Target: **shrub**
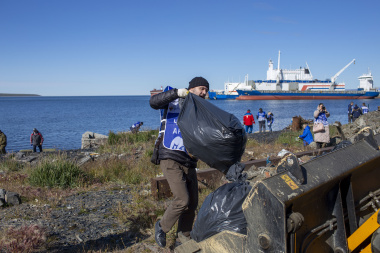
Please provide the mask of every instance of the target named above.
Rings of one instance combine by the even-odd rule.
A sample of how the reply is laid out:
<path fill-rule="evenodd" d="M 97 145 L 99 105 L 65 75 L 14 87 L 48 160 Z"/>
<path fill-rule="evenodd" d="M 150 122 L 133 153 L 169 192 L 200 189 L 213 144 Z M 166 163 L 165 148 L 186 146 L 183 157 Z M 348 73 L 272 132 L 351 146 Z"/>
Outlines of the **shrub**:
<path fill-rule="evenodd" d="M 14 160 L 8 159 L 5 160 L 0 162 L 0 171 L 10 171 L 14 172 L 17 171 L 22 170 L 24 166 L 20 163 Z"/>
<path fill-rule="evenodd" d="M 11 252 L 32 252 L 36 249 L 40 248 L 46 240 L 46 237 L 44 229 L 37 225 L 33 224 L 28 226 L 29 225 L 22 226 L 18 228 L 12 227 L 7 229 L 9 230 L 3 232 L 2 237 L 0 241 L 0 251 Z"/>
<path fill-rule="evenodd" d="M 147 173 L 146 168 L 143 168 L 137 164 L 137 166 L 135 161 L 131 160 L 119 160 L 116 158 L 112 158 L 114 159 L 110 159 L 99 161 L 96 163 L 90 164 L 85 167 L 86 173 L 90 175 L 96 179 L 98 179 L 102 182 L 118 182 L 130 184 L 139 184 L 147 178 Z"/>
<path fill-rule="evenodd" d="M 108 143 L 109 145 L 126 144 L 132 144 L 144 142 L 147 142 L 155 139 L 155 135 L 157 135 L 157 130 L 151 130 L 147 131 L 144 131 L 134 134 L 130 132 L 121 132 L 115 133 L 112 131 L 109 132 Z"/>
<path fill-rule="evenodd" d="M 34 186 L 46 187 L 50 187 L 71 188 L 78 187 L 84 181 L 85 177 L 85 173 L 76 165 L 72 161 L 67 161 L 62 157 L 58 157 L 58 159 L 54 161 L 50 161 L 46 159 L 40 162 L 35 169 L 33 169 L 29 178 L 29 183 Z"/>

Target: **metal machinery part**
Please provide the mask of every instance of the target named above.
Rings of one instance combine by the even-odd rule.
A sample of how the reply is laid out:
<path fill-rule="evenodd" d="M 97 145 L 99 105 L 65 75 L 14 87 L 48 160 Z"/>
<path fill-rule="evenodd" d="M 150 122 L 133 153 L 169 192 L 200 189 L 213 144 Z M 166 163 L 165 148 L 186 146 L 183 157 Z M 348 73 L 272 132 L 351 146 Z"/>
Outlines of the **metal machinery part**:
<path fill-rule="evenodd" d="M 290 252 L 311 253 L 330 252 L 339 253 L 358 252 L 372 246 L 372 252 L 378 252 L 380 237 L 380 232 L 373 219 L 378 216 L 380 192 L 380 153 L 379 149 L 380 135 L 374 136 L 371 129 L 364 129 L 355 136 L 353 144 L 315 158 L 299 166 L 297 159 L 292 155 L 285 156 L 277 167 L 277 174 L 261 181 L 256 182 L 243 204 L 242 209 L 247 221 L 247 235 L 238 234 L 230 231 L 224 231 L 198 243 L 191 240 L 175 248 L 175 252 L 240 252 L 281 253 Z M 369 225 L 373 230 L 366 234 L 358 236 L 354 233 L 364 228 Z M 357 244 L 354 249 L 353 241 Z"/>

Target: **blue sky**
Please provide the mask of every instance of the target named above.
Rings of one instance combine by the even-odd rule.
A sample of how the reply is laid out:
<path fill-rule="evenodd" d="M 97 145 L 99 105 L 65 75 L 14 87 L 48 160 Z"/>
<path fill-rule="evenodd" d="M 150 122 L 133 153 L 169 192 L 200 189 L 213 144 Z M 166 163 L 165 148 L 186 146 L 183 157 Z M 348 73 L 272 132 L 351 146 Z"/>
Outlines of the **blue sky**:
<path fill-rule="evenodd" d="M 1 0 L 0 5 L 0 93 L 33 93 L 49 96 L 88 95 L 148 95 L 151 89 L 169 85 L 179 88 L 187 87 L 190 80 L 195 76 L 204 76 L 214 89 L 222 89 L 225 81 L 242 81 L 247 73 L 252 80 L 265 79 L 269 58 L 277 65 L 277 52 L 281 49 L 281 68 L 298 68 L 307 62 L 314 77 L 321 79 L 330 78 L 354 58 L 356 63 L 345 70 L 336 81 L 346 83 L 346 88 L 355 88 L 359 85 L 358 77 L 370 68 L 374 78 L 375 86 L 380 86 L 377 81 L 380 76 L 379 58 L 380 22 L 380 0 L 316 1 L 223 1 L 142 0 L 138 1 L 119 0 Z"/>

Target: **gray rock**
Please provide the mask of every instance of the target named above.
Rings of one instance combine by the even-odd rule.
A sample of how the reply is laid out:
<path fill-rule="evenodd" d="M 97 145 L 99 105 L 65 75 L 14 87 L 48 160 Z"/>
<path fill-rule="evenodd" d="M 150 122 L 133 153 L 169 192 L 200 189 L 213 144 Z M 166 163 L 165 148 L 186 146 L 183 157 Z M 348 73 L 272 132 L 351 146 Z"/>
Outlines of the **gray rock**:
<path fill-rule="evenodd" d="M 80 166 L 89 161 L 93 159 L 89 156 L 87 156 L 82 158 L 81 158 L 77 161 L 77 165 Z"/>
<path fill-rule="evenodd" d="M 0 189 L 0 199 L 5 199 L 6 190 L 4 189 Z"/>
<path fill-rule="evenodd" d="M 312 149 L 317 149 L 317 143 L 315 142 L 313 142 L 309 144 L 309 148 Z"/>
<path fill-rule="evenodd" d="M 5 197 L 6 191 L 4 189 L 0 189 L 0 207 L 1 207 L 5 205 Z"/>
<path fill-rule="evenodd" d="M 25 157 L 25 153 L 21 152 L 17 152 L 19 153 L 16 153 L 15 158 L 17 159 L 21 159 Z"/>
<path fill-rule="evenodd" d="M 6 192 L 5 197 L 5 202 L 10 205 L 20 205 L 21 203 L 21 199 L 19 194 L 14 192 Z"/>
<path fill-rule="evenodd" d="M 96 148 L 103 144 L 107 141 L 108 137 L 108 136 L 92 132 L 86 131 L 82 136 L 82 140 L 81 149 L 85 149 Z"/>

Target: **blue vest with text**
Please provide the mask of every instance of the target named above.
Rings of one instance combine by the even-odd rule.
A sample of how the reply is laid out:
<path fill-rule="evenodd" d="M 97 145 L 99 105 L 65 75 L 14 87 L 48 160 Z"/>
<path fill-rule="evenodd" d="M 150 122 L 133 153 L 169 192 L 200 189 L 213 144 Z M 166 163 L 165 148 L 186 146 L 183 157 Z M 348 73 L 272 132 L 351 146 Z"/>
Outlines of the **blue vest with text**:
<path fill-rule="evenodd" d="M 161 109 L 161 123 L 166 122 L 160 126 L 165 125 L 165 129 L 163 130 L 160 129 L 160 134 L 164 133 L 163 143 L 162 143 L 164 147 L 168 149 L 181 151 L 186 152 L 183 142 L 182 136 L 179 128 L 177 124 L 178 118 L 180 111 L 179 102 L 179 98 L 169 103 L 165 118 L 164 111 L 166 110 Z M 164 92 L 173 89 L 172 87 L 168 86 L 164 89 Z"/>

